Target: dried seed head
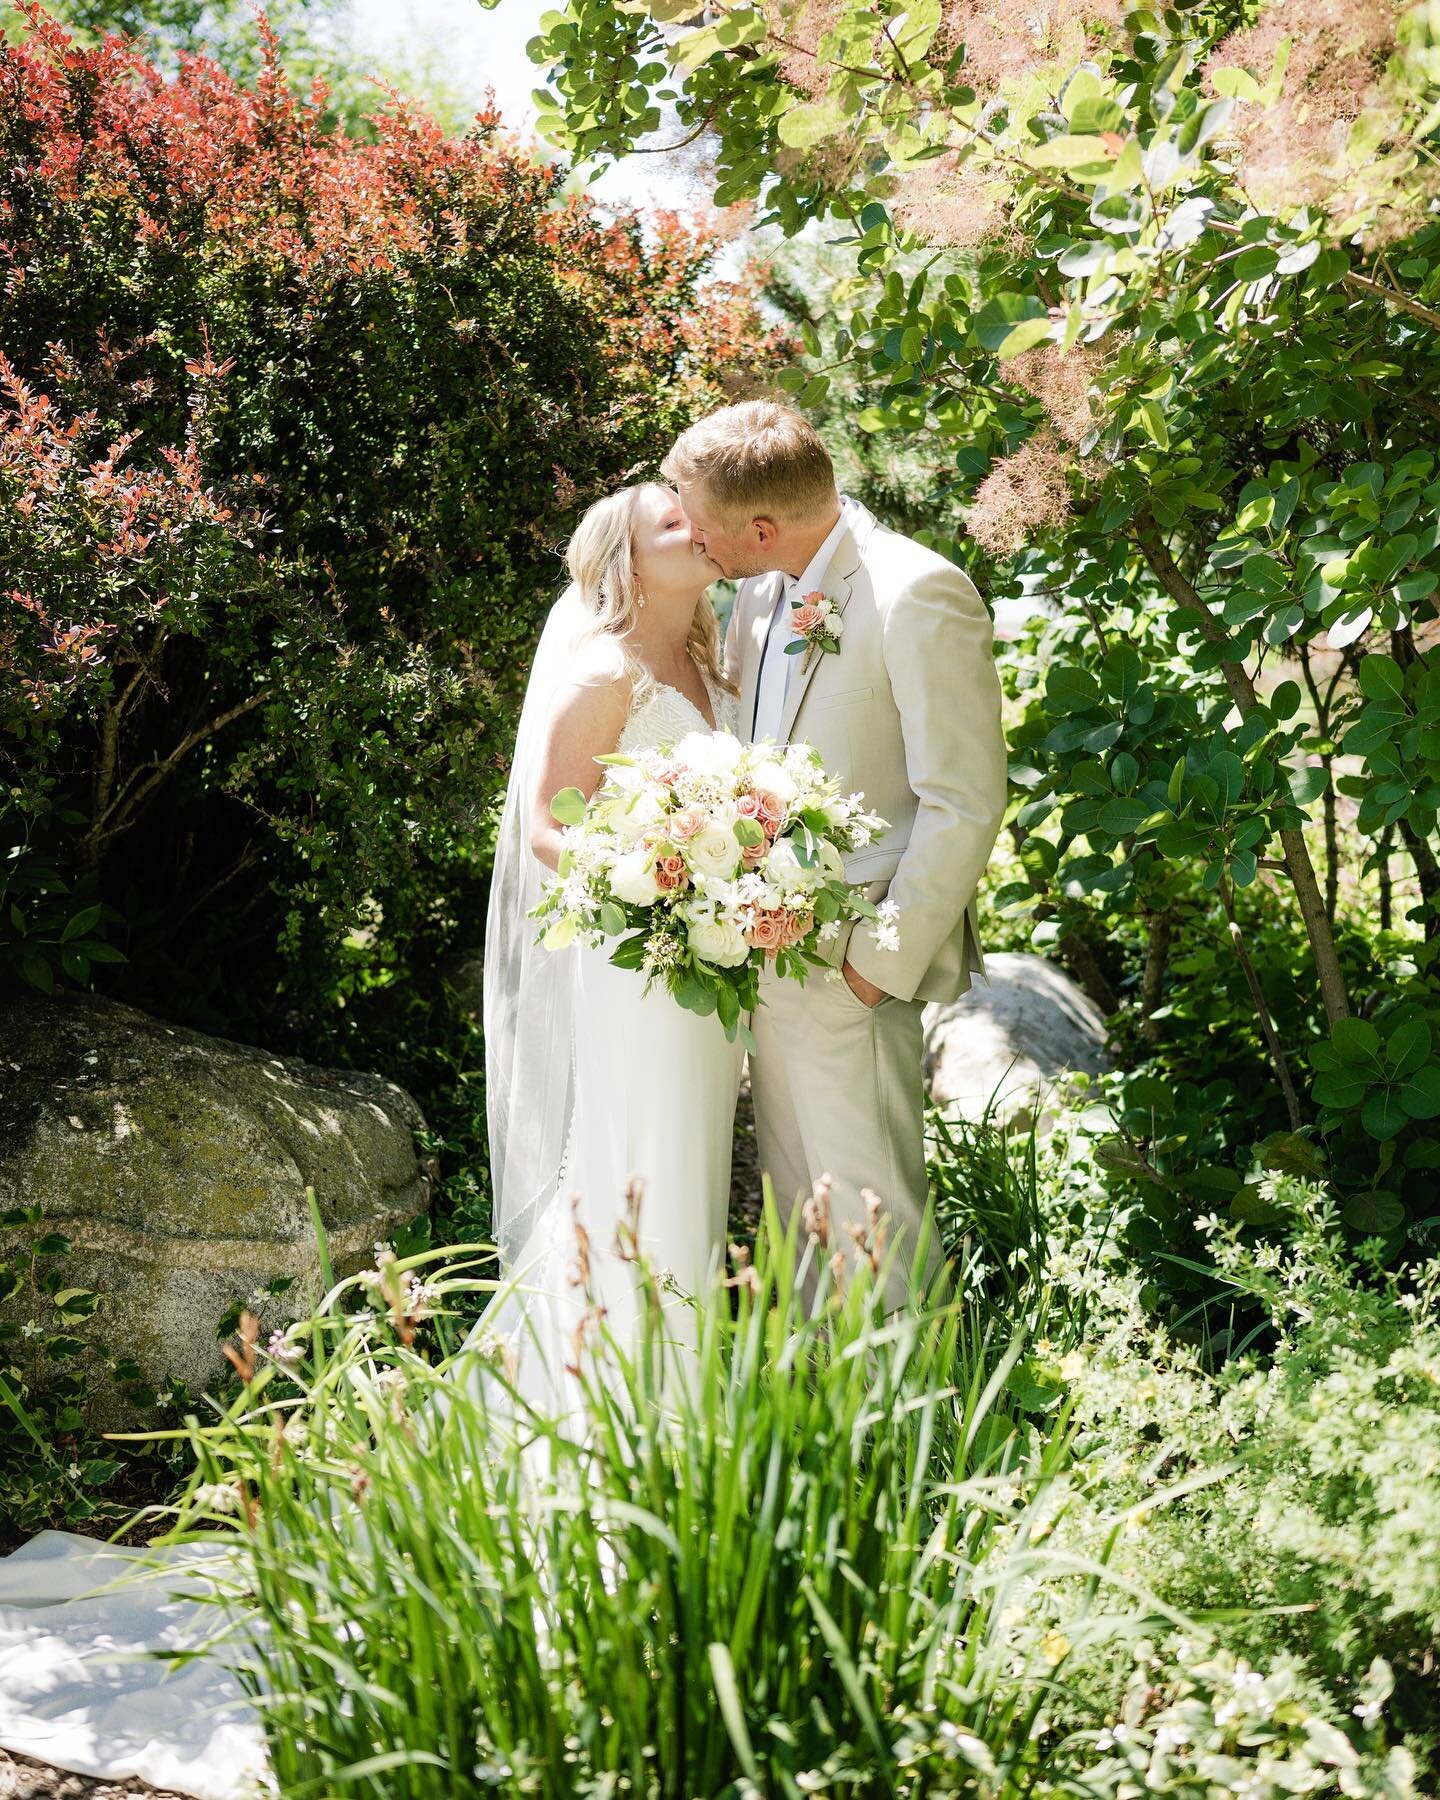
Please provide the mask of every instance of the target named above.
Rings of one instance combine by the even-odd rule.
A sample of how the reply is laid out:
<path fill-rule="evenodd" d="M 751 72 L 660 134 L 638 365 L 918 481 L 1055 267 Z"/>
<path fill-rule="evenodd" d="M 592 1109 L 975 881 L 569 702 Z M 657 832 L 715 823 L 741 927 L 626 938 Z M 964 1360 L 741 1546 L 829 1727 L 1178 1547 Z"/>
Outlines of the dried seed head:
<path fill-rule="evenodd" d="M 583 1287 L 589 1293 L 591 1277 L 591 1268 L 588 1232 L 578 1216 L 582 1196 L 578 1193 L 571 1193 L 570 1200 L 572 1211 L 572 1227 L 577 1246 L 576 1260 L 571 1266 L 569 1285 Z"/>
<path fill-rule="evenodd" d="M 828 1246 L 830 1239 L 830 1200 L 831 1182 L 829 1176 L 821 1176 L 813 1185 L 811 1197 L 804 1202 L 802 1209 L 802 1221 L 809 1237 L 817 1241 L 822 1246 Z"/>

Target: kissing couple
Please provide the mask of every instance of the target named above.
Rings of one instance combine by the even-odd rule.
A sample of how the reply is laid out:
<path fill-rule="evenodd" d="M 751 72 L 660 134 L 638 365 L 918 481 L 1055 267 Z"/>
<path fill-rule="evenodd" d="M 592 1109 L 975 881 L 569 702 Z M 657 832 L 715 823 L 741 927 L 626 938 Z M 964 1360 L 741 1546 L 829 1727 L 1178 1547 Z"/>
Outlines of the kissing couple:
<path fill-rule="evenodd" d="M 759 1154 L 787 1228 L 794 1206 L 826 1195 L 832 1247 L 883 1221 L 882 1306 L 900 1305 L 921 1239 L 927 1291 L 944 1267 L 927 1201 L 922 1072 L 922 1005 L 956 999 L 984 969 L 974 897 L 1005 812 L 1007 767 L 990 616 L 972 581 L 952 564 L 838 493 L 830 453 L 805 417 L 780 402 L 759 399 L 723 408 L 685 430 L 661 465 L 667 482 L 630 485 L 591 505 L 567 546 L 570 583 L 549 614 L 527 687 L 497 840 L 484 953 L 484 1022 L 495 1233 L 508 1282 L 465 1341 L 506 1364 L 509 1389 L 552 1418 L 583 1417 L 575 1366 L 587 1319 L 632 1342 L 643 1301 L 637 1249 L 669 1290 L 665 1341 L 694 1345 L 695 1314 L 684 1298 L 702 1292 L 723 1264 L 742 1042 L 609 956 L 613 945 L 543 948 L 531 915 L 567 843 L 550 802 L 568 788 L 590 799 L 607 771 L 600 759 L 720 731 L 746 742 L 808 742 L 845 795 L 859 791 L 889 829 L 844 858 L 844 880 L 898 910 L 898 948 L 865 920 L 840 920 L 819 934 L 826 969 L 783 980 L 767 958 L 747 1034 Z M 797 1278 L 802 1305 L 813 1310 L 822 1253 L 804 1231 Z M 707 590 L 721 576 L 740 582 L 723 644 Z M 824 643 L 796 638 L 822 620 Z"/>
<path fill-rule="evenodd" d="M 669 483 L 629 486 L 589 508 L 567 548 L 571 583 L 549 613 L 529 680 L 499 830 L 487 922 L 484 1007 L 495 1223 L 504 1276 L 450 1367 L 497 1446 L 519 1426 L 522 1466 L 544 1484 L 555 1471 L 551 1437 L 590 1438 L 591 1423 L 579 1363 L 585 1328 L 598 1317 L 622 1345 L 640 1323 L 642 1253 L 671 1296 L 660 1342 L 681 1349 L 671 1368 L 686 1376 L 700 1295 L 723 1261 L 742 1039 L 585 942 L 544 949 L 531 911 L 561 859 L 562 831 L 549 803 L 567 788 L 594 795 L 606 766 L 595 759 L 722 732 L 749 741 L 808 742 L 847 797 L 858 789 L 889 829 L 844 857 L 844 881 L 899 910 L 889 941 L 865 919 L 829 920 L 816 945 L 829 966 L 798 982 L 763 959 L 748 1030 L 759 1150 L 783 1220 L 827 1191 L 832 1244 L 888 1219 L 880 1301 L 887 1310 L 906 1299 L 912 1255 L 922 1241 L 927 1292 L 945 1266 L 927 1207 L 921 1063 L 923 1002 L 955 999 L 983 967 L 973 898 L 1005 810 L 1006 764 L 990 618 L 972 582 L 951 564 L 838 494 L 829 453 L 805 419 L 782 404 L 756 401 L 721 409 L 684 432 L 662 465 Z M 247 1690 L 210 1653 L 214 1606 L 192 1591 L 197 1575 L 249 1591 L 244 1537 L 119 1549 L 67 1531 L 42 1531 L 0 1563 L 0 1744 L 105 1779 L 137 1774 L 203 1800 L 233 1800 L 266 1772 L 265 1737 Z M 315 1489 L 368 1556 L 368 1514 L 337 1486 Z M 723 650 L 706 590 L 722 575 L 740 579 Z M 799 1297 L 812 1314 L 820 1273 L 817 1232 L 800 1253 Z M 442 1427 L 450 1409 L 443 1382 L 406 1429 Z M 555 1430 L 531 1433 L 538 1412 Z"/>

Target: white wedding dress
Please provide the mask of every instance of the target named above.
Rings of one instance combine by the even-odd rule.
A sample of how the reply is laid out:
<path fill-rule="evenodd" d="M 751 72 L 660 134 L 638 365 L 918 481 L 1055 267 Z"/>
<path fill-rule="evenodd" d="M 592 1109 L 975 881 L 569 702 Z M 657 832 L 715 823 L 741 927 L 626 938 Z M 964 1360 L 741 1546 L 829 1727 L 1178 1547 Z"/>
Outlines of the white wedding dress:
<path fill-rule="evenodd" d="M 566 996 L 573 1103 L 564 1107 L 560 1174 L 547 1190 L 518 1253 L 506 1260 L 505 1282 L 465 1340 L 465 1350 L 488 1346 L 512 1353 L 513 1384 L 526 1403 L 584 1433 L 581 1389 L 565 1368 L 588 1297 L 569 1279 L 577 1269 L 576 1216 L 588 1233 L 591 1298 L 605 1308 L 604 1324 L 623 1345 L 638 1324 L 637 1270 L 615 1250 L 615 1228 L 627 1215 L 626 1189 L 633 1175 L 641 1178 L 639 1246 L 688 1295 L 702 1291 L 724 1256 L 733 1122 L 743 1050 L 726 1039 L 717 1018 L 684 1012 L 661 988 L 645 995 L 642 975 L 611 966 L 607 951 L 575 945 L 554 968 Z M 275 1792 L 255 1705 L 219 1656 L 200 1655 L 173 1669 L 155 1654 L 200 1648 L 219 1631 L 219 1608 L 192 1597 L 211 1571 L 233 1582 L 237 1553 L 216 1544 L 120 1549 L 68 1531 L 42 1531 L 0 1563 L 0 1746 L 84 1774 L 115 1780 L 132 1777 L 203 1800 L 246 1800 Z M 709 729 L 709 720 L 677 689 L 656 685 L 631 711 L 619 747 L 629 749 Z M 458 1367 L 502 1430 L 522 1421 L 487 1354 L 459 1358 Z M 683 1374 L 695 1311 L 665 1282 L 664 1340 L 679 1347 L 673 1366 Z M 735 729 L 735 701 L 706 683 L 718 729 Z M 225 1663 L 251 1659 L 242 1634 L 222 1645 Z M 544 1447 L 525 1456 L 543 1471 Z"/>

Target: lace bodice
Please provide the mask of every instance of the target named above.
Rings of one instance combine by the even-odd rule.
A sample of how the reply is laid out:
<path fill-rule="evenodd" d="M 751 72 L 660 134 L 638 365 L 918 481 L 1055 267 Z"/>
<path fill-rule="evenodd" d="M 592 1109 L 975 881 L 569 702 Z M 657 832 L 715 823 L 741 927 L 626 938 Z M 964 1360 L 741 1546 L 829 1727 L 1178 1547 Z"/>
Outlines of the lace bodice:
<path fill-rule="evenodd" d="M 655 682 L 632 710 L 622 731 L 617 748 L 621 753 L 673 741 L 695 730 L 709 731 L 710 724 L 698 707 L 679 690 L 667 684 Z M 736 732 L 738 720 L 738 703 L 733 696 L 717 688 L 702 674 L 718 730 Z"/>

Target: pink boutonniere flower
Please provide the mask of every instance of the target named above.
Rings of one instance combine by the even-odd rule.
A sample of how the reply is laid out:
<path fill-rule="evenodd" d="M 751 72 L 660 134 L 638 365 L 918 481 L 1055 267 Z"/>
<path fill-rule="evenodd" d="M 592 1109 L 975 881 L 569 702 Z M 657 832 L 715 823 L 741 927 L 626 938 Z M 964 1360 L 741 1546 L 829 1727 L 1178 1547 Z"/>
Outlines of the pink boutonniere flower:
<path fill-rule="evenodd" d="M 804 654 L 803 670 L 817 653 L 839 653 L 844 620 L 832 601 L 820 590 L 813 590 L 792 603 L 790 623 L 797 640 L 786 648 L 786 654 Z"/>

